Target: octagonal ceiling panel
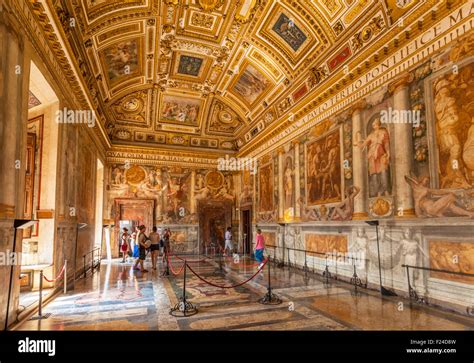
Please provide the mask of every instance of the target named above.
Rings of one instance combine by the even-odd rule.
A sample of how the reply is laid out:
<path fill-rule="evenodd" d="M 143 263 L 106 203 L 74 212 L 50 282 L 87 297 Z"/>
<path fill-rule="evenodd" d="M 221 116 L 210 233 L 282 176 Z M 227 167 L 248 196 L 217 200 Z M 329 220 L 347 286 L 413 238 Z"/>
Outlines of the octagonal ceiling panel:
<path fill-rule="evenodd" d="M 70 35 L 68 39 L 92 98 L 98 109 L 112 143 L 132 145 L 175 145 L 228 152 L 250 141 L 307 96 L 321 80 L 335 72 L 387 29 L 389 17 L 392 23 L 415 8 L 416 2 L 406 1 L 402 7 L 394 0 L 374 3 L 367 0 L 277 0 L 273 1 L 255 0 L 84 0 L 51 0 L 57 12 L 57 20 Z M 79 26 L 67 30 L 67 20 L 71 17 L 77 18 Z M 359 41 L 358 48 L 354 47 L 354 39 Z"/>

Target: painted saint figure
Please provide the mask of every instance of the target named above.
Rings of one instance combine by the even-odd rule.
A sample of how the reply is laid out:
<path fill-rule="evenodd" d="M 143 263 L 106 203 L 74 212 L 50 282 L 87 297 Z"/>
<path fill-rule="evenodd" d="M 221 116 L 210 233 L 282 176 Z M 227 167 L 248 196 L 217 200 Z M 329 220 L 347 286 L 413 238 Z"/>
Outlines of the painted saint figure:
<path fill-rule="evenodd" d="M 386 128 L 382 127 L 380 119 L 378 117 L 373 121 L 372 126 L 373 130 L 364 141 L 359 141 L 357 145 L 363 149 L 367 149 L 369 169 L 370 197 L 380 196 L 384 195 L 389 196 L 389 178 L 390 156 L 390 137 Z"/>
<path fill-rule="evenodd" d="M 292 162 L 291 158 L 287 157 L 286 167 L 284 173 L 284 178 L 285 184 L 284 182 L 285 202 L 285 210 L 291 208 L 293 205 L 293 178 L 294 172 L 292 169 Z"/>

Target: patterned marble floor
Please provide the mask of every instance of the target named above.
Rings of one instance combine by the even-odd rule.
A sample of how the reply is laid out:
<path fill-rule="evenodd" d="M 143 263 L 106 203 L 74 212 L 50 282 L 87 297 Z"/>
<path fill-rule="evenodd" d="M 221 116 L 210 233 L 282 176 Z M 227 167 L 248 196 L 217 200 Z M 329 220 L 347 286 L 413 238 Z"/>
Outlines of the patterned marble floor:
<path fill-rule="evenodd" d="M 382 297 L 376 292 L 361 289 L 356 293 L 353 287 L 342 282 L 325 283 L 321 277 L 310 274 L 308 279 L 299 271 L 272 267 L 272 291 L 283 299 L 283 303 L 279 305 L 262 305 L 257 302 L 267 291 L 267 267 L 252 280 L 243 286 L 225 289 L 214 287 L 199 279 L 188 268 L 186 284 L 187 299 L 198 307 L 199 313 L 188 318 L 174 317 L 169 314 L 170 307 L 174 306 L 182 295 L 183 275 L 160 278 L 162 264 L 157 272 L 151 270 L 150 261 L 145 262 L 150 272 L 144 273 L 133 271 L 131 263 L 123 264 L 117 260 L 103 264 L 99 273 L 77 281 L 75 291 L 58 297 L 42 310 L 52 314 L 48 319 L 26 321 L 18 326 L 17 330 L 474 330 L 474 319 L 415 304 L 411 305 L 399 297 Z M 221 261 L 194 256 L 189 258 L 191 269 L 213 284 L 228 286 L 245 280 L 256 273 L 255 261 L 243 259 L 237 264 L 230 257 Z M 180 259 L 172 258 L 172 265 L 176 271 L 184 264 Z M 404 302 L 403 312 L 398 309 L 400 300 Z"/>

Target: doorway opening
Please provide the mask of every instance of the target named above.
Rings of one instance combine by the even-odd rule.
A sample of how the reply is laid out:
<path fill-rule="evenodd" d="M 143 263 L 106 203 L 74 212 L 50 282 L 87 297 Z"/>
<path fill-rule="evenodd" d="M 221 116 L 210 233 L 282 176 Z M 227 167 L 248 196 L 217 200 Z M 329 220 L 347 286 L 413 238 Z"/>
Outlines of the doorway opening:
<path fill-rule="evenodd" d="M 114 258 L 121 257 L 122 253 L 120 250 L 120 243 L 122 231 L 125 226 L 131 235 L 139 225 L 144 225 L 146 229 L 145 233 L 148 235 L 154 225 L 154 221 L 155 199 L 133 199 L 117 198 L 115 201 L 115 229 L 113 245 L 111 246 L 112 256 Z M 133 251 L 133 246 L 131 246 Z"/>
<path fill-rule="evenodd" d="M 31 220 L 40 220 L 37 224 L 23 231 L 20 277 L 20 291 L 19 306 L 26 308 L 38 300 L 38 295 L 40 271 L 44 270 L 45 275 L 52 276 L 55 270 L 53 266 L 55 253 L 54 248 L 56 188 L 58 149 L 58 134 L 59 128 L 55 118 L 59 107 L 59 99 L 51 86 L 35 63 L 31 61 L 28 100 L 28 119 L 26 141 L 26 157 L 23 218 Z M 52 290 L 53 285 L 43 280 L 43 293 L 46 297 Z"/>
<path fill-rule="evenodd" d="M 221 201 L 200 201 L 198 207 L 200 235 L 200 253 L 213 254 L 222 252 L 224 248 L 224 237 L 226 228 L 231 227 L 232 217 L 232 203 Z"/>
<path fill-rule="evenodd" d="M 244 255 L 251 254 L 252 248 L 251 244 L 252 240 L 252 226 L 251 222 L 252 220 L 251 215 L 251 211 L 252 210 L 248 209 L 246 210 L 242 210 L 241 221 L 242 219 L 242 242 L 240 254 L 241 253 Z"/>
<path fill-rule="evenodd" d="M 101 248 L 102 254 L 101 259 L 107 251 L 103 247 L 103 214 L 104 192 L 104 166 L 101 160 L 97 159 L 96 185 L 96 197 L 95 220 L 95 239 L 94 248 Z"/>

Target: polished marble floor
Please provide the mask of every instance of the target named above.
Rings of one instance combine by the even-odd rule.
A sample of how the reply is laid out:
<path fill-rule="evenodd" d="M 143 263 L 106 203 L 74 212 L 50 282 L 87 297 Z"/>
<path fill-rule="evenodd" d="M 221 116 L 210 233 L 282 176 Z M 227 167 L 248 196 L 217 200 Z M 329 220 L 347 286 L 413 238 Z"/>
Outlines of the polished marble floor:
<path fill-rule="evenodd" d="M 278 268 L 272 265 L 271 271 L 273 292 L 284 301 L 279 305 L 262 305 L 257 301 L 266 294 L 268 280 L 267 267 L 253 279 L 242 286 L 224 289 L 212 286 L 195 276 L 192 271 L 186 269 L 186 298 L 198 307 L 198 313 L 190 317 L 174 317 L 169 314 L 170 308 L 176 305 L 182 295 L 184 270 L 179 276 L 160 277 L 163 267 L 161 263 L 157 271 L 151 270 L 150 261 L 146 262 L 148 273 L 133 270 L 131 263 L 122 264 L 119 260 L 103 262 L 100 272 L 76 282 L 75 290 L 65 295 L 60 295 L 43 309 L 44 313 L 52 313 L 48 319 L 26 321 L 18 326 L 17 330 L 474 330 L 474 319 L 433 308 L 410 303 L 398 297 L 381 297 L 377 292 L 364 289 L 354 290 L 354 286 L 333 280 L 328 285 L 320 276 L 309 274 L 305 277 L 301 271 Z M 256 273 L 255 261 L 243 259 L 237 263 L 231 258 L 219 260 L 197 256 L 187 256 L 191 268 L 205 280 L 217 285 L 228 286 L 236 284 L 249 278 Z M 181 259 L 173 257 L 172 262 L 173 269 L 178 273 L 183 263 Z M 400 302 L 404 302 L 404 309 L 400 311 Z"/>

